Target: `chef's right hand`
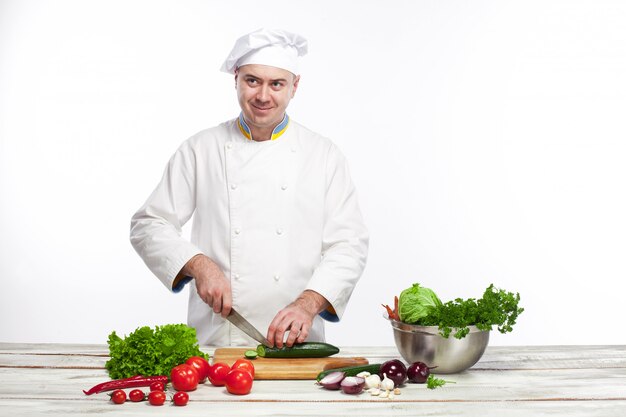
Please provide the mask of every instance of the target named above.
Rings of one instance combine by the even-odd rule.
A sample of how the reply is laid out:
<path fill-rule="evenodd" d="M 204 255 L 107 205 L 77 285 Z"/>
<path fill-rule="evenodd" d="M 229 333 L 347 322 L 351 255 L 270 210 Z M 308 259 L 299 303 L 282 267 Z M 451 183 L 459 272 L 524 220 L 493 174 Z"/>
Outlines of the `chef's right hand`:
<path fill-rule="evenodd" d="M 211 307 L 216 314 L 221 313 L 222 317 L 228 317 L 232 306 L 232 295 L 230 283 L 226 278 L 217 264 L 205 255 L 199 254 L 189 260 L 182 270 L 184 274 L 194 278 L 198 295 L 203 301 Z"/>

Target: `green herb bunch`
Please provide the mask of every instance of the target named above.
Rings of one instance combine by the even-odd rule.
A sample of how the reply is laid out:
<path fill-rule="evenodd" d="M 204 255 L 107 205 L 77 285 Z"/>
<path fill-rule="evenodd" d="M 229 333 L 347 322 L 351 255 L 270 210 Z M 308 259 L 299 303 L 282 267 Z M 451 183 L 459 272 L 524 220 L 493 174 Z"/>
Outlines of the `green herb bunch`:
<path fill-rule="evenodd" d="M 154 330 L 147 326 L 138 328 L 123 339 L 118 336 L 114 330 L 108 337 L 108 342 L 110 353 L 110 358 L 105 365 L 110 377 L 114 379 L 126 378 L 138 375 L 148 376 L 165 375 L 169 376 L 172 368 L 184 362 L 191 356 L 201 356 L 208 360 L 208 355 L 200 351 L 195 329 L 183 324 L 167 324 L 162 326 L 156 326 Z"/>
<path fill-rule="evenodd" d="M 434 375 L 430 374 L 427 379 L 427 388 L 430 389 L 435 389 L 439 387 L 441 387 L 448 383 L 457 383 L 455 382 L 442 379 L 434 377 Z"/>
<path fill-rule="evenodd" d="M 474 325 L 481 330 L 491 330 L 493 326 L 497 326 L 498 331 L 502 333 L 510 332 L 518 317 L 525 310 L 518 306 L 520 298 L 519 293 L 513 293 L 495 288 L 492 283 L 485 291 L 481 299 L 463 299 L 459 298 L 439 305 L 426 317 L 419 320 L 416 324 L 427 326 L 438 326 L 442 336 L 447 337 L 455 330 L 454 337 L 461 339 L 469 333 L 469 326 Z"/>

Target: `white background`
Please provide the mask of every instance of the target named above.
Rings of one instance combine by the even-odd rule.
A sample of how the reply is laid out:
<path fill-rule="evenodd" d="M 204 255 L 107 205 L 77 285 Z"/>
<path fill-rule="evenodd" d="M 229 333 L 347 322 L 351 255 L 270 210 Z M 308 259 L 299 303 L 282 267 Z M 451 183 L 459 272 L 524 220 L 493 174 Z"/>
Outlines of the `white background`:
<path fill-rule="evenodd" d="M 154 278 L 128 243 L 130 217 L 154 188 L 169 157 L 182 141 L 198 131 L 238 115 L 233 78 L 217 70 L 238 36 L 261 27 L 278 27 L 301 33 L 310 40 L 310 53 L 303 61 L 301 85 L 288 113 L 302 124 L 333 139 L 347 156 L 371 236 L 369 263 L 341 323 L 327 325 L 327 341 L 340 345 L 394 345 L 381 305 L 415 281 L 435 290 L 442 299 L 479 297 L 489 284 L 520 293 L 525 310 L 512 334 L 492 334 L 491 345 L 586 344 L 623 344 L 623 281 L 626 277 L 626 120 L 626 3 L 619 1 L 225 1 L 46 1 L 0 0 L 0 341 L 104 343 L 112 330 L 125 335 L 139 326 L 186 322 L 186 294 L 173 295 Z"/>

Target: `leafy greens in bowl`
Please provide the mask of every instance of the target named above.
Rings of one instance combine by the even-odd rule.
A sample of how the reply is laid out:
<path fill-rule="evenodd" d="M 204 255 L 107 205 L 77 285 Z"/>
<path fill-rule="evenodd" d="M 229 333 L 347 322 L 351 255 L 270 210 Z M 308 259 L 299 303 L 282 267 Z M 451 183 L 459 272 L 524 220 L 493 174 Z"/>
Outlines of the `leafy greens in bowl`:
<path fill-rule="evenodd" d="M 400 298 L 396 298 L 393 309 L 385 305 L 390 319 L 404 323 L 422 326 L 436 326 L 443 337 L 447 338 L 452 333 L 457 340 L 465 337 L 470 331 L 469 326 L 474 326 L 479 330 L 490 331 L 495 325 L 500 333 L 511 332 L 518 316 L 525 310 L 519 306 L 520 295 L 495 288 L 492 283 L 484 292 L 482 298 L 478 299 L 470 298 L 466 299 L 458 298 L 443 304 L 433 290 L 415 284 L 401 292 Z"/>

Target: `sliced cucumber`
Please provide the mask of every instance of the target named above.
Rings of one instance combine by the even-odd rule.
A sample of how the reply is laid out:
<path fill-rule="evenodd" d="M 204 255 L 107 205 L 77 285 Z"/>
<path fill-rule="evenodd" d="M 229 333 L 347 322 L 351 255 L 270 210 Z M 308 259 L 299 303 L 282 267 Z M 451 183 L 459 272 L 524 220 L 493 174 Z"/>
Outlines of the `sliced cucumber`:
<path fill-rule="evenodd" d="M 257 351 L 255 350 L 248 350 L 244 352 L 244 355 L 246 359 L 256 359 L 258 355 Z"/>
<path fill-rule="evenodd" d="M 327 357 L 335 354 L 339 352 L 339 348 L 330 344 L 321 342 L 303 342 L 305 343 L 295 344 L 291 347 L 271 348 L 260 344 L 257 348 L 257 352 L 259 356 L 267 358 L 312 358 Z"/>

